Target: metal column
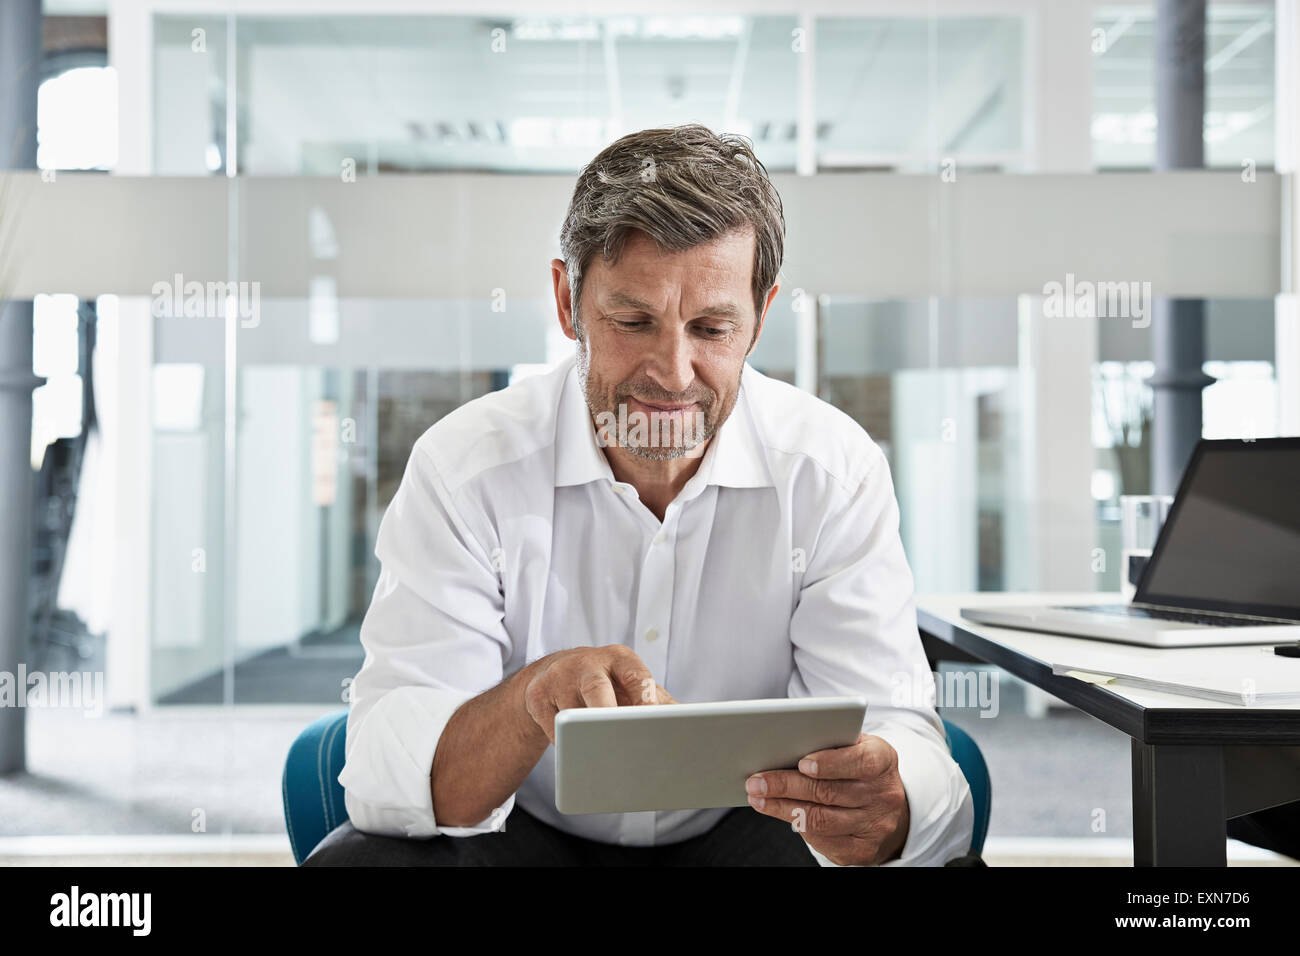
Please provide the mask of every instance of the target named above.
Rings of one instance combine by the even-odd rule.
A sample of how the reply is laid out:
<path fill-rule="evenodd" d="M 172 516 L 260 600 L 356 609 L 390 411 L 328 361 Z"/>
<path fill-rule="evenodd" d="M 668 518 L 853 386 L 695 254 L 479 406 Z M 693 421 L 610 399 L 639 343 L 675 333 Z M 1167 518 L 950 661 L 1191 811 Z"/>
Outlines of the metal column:
<path fill-rule="evenodd" d="M 5 208 L 6 197 L 0 193 L 0 362 L 0 500 L 5 503 L 0 509 L 0 671 L 17 681 L 19 663 L 26 661 L 29 629 L 28 592 L 31 565 L 32 491 L 31 453 L 32 389 L 41 383 L 32 373 L 33 303 L 4 300 L 3 285 L 10 260 L 3 245 L 17 241 L 12 206 Z M 42 54 L 40 0 L 8 0 L 0 5 L 0 169 L 35 168 L 37 96 Z M 0 707 L 0 773 L 16 772 L 25 769 L 25 711 L 19 706 Z"/>
<path fill-rule="evenodd" d="M 1202 390 L 1214 380 L 1201 370 L 1205 359 L 1205 303 L 1201 299 L 1159 299 L 1154 302 L 1152 336 L 1154 408 L 1152 426 L 1152 493 L 1174 494 L 1184 467 L 1202 432 Z M 1157 171 L 1197 168 L 1204 166 L 1203 122 L 1205 98 L 1205 48 L 1206 0 L 1157 0 L 1155 60 L 1157 129 Z"/>

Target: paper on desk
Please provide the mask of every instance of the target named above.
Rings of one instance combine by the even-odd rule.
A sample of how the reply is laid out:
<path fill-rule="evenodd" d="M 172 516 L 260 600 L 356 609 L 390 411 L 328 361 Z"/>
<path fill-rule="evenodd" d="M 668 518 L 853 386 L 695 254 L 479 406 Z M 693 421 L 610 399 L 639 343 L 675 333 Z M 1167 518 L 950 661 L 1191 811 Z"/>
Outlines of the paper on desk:
<path fill-rule="evenodd" d="M 1090 683 L 1102 685 L 1112 683 L 1116 678 L 1112 675 L 1097 674 L 1079 670 L 1066 670 L 1063 675 Z"/>
<path fill-rule="evenodd" d="M 1069 676 L 1095 684 L 1114 684 L 1246 706 L 1257 705 L 1282 706 L 1300 704 L 1300 660 L 1273 655 L 1271 646 L 1244 648 L 1138 649 L 1081 651 L 1078 659 L 1052 665 L 1053 674 Z"/>

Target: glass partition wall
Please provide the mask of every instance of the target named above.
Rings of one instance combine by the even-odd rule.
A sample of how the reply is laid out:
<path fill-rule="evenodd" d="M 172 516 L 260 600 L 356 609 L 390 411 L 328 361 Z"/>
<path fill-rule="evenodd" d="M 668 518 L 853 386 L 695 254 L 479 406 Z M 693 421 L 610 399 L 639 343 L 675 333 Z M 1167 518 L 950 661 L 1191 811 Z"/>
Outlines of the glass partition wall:
<path fill-rule="evenodd" d="M 376 230 L 422 242 L 476 209 L 411 209 L 409 220 L 350 218 L 346 227 L 314 207 L 275 223 L 288 243 L 305 248 L 292 285 L 258 273 L 258 253 L 278 237 L 248 234 L 236 175 L 352 183 L 409 173 L 547 174 L 564 184 L 604 145 L 628 130 L 693 121 L 749 136 L 772 173 L 871 171 L 942 176 L 953 169 L 1013 173 L 1035 170 L 1031 71 L 1036 36 L 1024 16 L 810 18 L 789 16 L 408 17 L 189 17 L 169 13 L 154 16 L 152 172 L 165 176 L 230 178 L 228 276 L 266 287 L 255 302 L 221 299 L 198 315 L 152 315 L 152 449 L 147 704 L 341 704 L 362 657 L 357 632 L 376 580 L 375 535 L 417 437 L 448 411 L 562 358 L 573 346 L 557 331 L 546 272 L 555 248 L 537 248 L 534 285 L 438 297 L 352 295 L 349 276 L 372 265 L 366 249 Z M 901 506 L 903 538 L 919 591 L 1118 588 L 1118 495 L 1146 490 L 1149 340 L 1114 321 L 1067 327 L 1042 320 L 1042 288 L 1005 296 L 895 294 L 880 298 L 786 287 L 750 362 L 761 371 L 811 390 L 858 421 L 886 450 Z M 1210 304 L 1206 433 L 1271 432 L 1277 422 L 1240 420 L 1272 395 L 1272 305 L 1265 300 L 1216 300 Z M 930 237 L 930 268 L 940 287 L 972 253 L 934 207 L 914 210 Z M 1104 146 L 1116 121 L 1090 118 L 1097 163 L 1141 165 L 1134 152 Z M 1234 16 L 1217 21 L 1216 48 L 1258 40 L 1257 20 Z M 1100 52 L 1093 53 L 1101 106 L 1122 95 Z M 521 256 L 509 210 L 496 222 L 501 256 Z M 1252 78 L 1223 61 L 1216 103 Z M 800 91 L 812 79 L 812 129 L 800 125 Z M 863 217 L 862 235 L 894 229 L 894 220 Z M 1240 130 L 1262 158 L 1263 127 Z M 1144 31 L 1140 15 L 1128 28 L 1130 43 Z M 1103 21 L 1119 53 L 1122 31 Z M 786 261 L 795 278 L 808 263 Z"/>

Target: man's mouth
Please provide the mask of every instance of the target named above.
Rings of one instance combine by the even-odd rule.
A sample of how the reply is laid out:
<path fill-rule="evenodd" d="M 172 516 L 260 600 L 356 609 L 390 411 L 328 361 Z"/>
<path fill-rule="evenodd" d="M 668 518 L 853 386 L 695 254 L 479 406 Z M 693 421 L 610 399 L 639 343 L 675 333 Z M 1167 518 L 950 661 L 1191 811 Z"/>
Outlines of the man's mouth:
<path fill-rule="evenodd" d="M 683 412 L 696 407 L 697 403 L 672 403 L 650 402 L 633 396 L 633 401 L 653 412 L 668 413 Z"/>

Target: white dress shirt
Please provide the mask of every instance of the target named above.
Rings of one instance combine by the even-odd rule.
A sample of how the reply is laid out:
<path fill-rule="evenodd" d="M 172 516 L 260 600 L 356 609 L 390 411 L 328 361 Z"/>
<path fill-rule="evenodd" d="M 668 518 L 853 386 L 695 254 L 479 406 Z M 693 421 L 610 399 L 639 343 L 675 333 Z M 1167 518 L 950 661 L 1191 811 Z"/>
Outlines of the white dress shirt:
<path fill-rule="evenodd" d="M 415 444 L 398 490 L 382 521 L 375 546 L 382 570 L 360 633 L 366 656 L 352 686 L 342 783 L 351 823 L 363 832 L 409 837 L 473 835 L 497 829 L 515 804 L 561 831 L 608 843 L 644 846 L 677 842 L 707 832 L 727 809 L 584 815 L 561 815 L 554 806 L 554 748 L 549 747 L 515 794 L 478 827 L 440 827 L 433 814 L 429 775 L 439 737 L 456 708 L 530 663 L 562 649 L 620 643 L 631 647 L 678 702 L 861 695 L 869 701 L 863 728 L 894 746 L 910 809 L 910 832 L 897 864 L 940 865 L 968 851 L 974 808 L 966 780 L 951 757 L 933 703 L 899 691 L 932 680 L 918 635 L 911 575 L 899 537 L 896 499 L 884 453 L 851 418 L 815 397 L 745 366 L 735 407 L 660 523 L 631 485 L 617 481 L 599 445 L 571 357 L 554 369 L 468 403 L 431 426 Z"/>

